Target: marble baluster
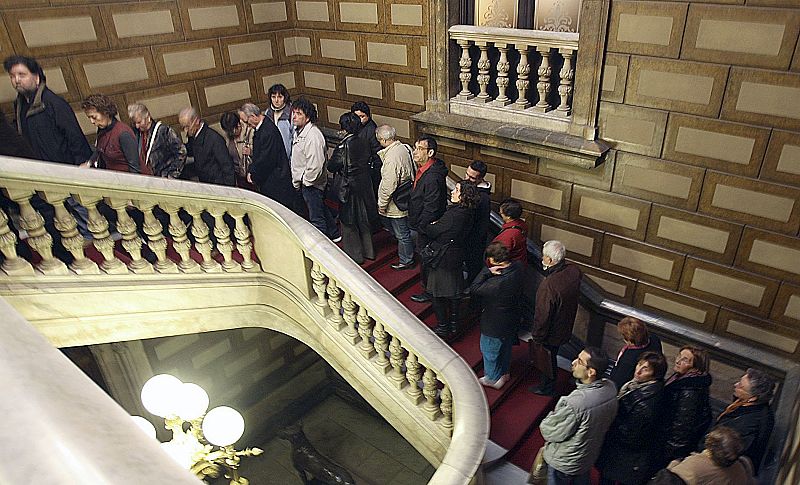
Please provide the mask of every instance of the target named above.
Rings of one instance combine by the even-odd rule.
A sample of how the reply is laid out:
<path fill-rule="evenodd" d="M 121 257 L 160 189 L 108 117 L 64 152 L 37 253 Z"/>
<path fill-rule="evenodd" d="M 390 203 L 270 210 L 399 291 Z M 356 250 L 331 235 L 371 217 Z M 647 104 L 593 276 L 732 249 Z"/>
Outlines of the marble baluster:
<path fill-rule="evenodd" d="M 555 113 L 562 116 L 567 117 L 571 115 L 571 107 L 570 102 L 573 91 L 574 73 L 573 61 L 574 53 L 573 49 L 559 49 L 559 52 L 562 54 L 564 61 L 562 68 L 559 73 L 560 79 L 560 83 L 558 87 L 558 91 L 560 98 L 560 105 L 556 108 Z"/>
<path fill-rule="evenodd" d="M 31 206 L 31 199 L 35 193 L 31 190 L 19 190 L 7 189 L 8 197 L 19 205 L 20 221 L 20 228 L 26 231 L 28 236 L 26 242 L 31 249 L 39 254 L 42 260 L 36 265 L 36 269 L 46 275 L 64 275 L 70 273 L 65 263 L 54 257 L 53 252 L 53 238 L 47 231 L 44 224 L 44 219 L 40 213 Z"/>
<path fill-rule="evenodd" d="M 8 215 L 0 208 L 0 252 L 2 252 L 4 259 L 0 268 L 4 272 L 9 275 L 34 275 L 34 270 L 30 263 L 17 255 L 16 246 L 18 238 L 15 233 L 10 229 Z"/>
<path fill-rule="evenodd" d="M 225 210 L 219 207 L 214 207 L 208 210 L 215 220 L 214 229 L 214 234 L 217 240 L 217 248 L 223 257 L 223 262 L 221 265 L 224 272 L 235 273 L 242 272 L 242 268 L 237 262 L 233 260 L 232 255 L 234 249 L 234 245 L 230 237 L 230 229 L 224 219 Z"/>
<path fill-rule="evenodd" d="M 375 355 L 375 350 L 371 341 L 372 331 L 374 323 L 372 319 L 368 314 L 367 310 L 362 304 L 359 308 L 357 316 L 358 326 L 358 331 L 361 338 L 361 342 L 358 348 L 362 355 L 367 359 L 369 359 Z"/>
<path fill-rule="evenodd" d="M 328 317 L 328 321 L 331 326 L 337 330 L 341 330 L 346 325 L 341 315 L 343 291 L 337 286 L 336 280 L 330 279 L 327 287 L 328 303 L 331 311 Z"/>
<path fill-rule="evenodd" d="M 374 348 L 377 354 L 377 358 L 375 363 L 385 374 L 388 373 L 391 368 L 391 364 L 386 355 L 389 347 L 388 335 L 382 323 L 376 321 L 374 331 L 373 329 L 374 343 Z"/>
<path fill-rule="evenodd" d="M 435 420 L 440 414 L 440 410 L 437 402 L 438 388 L 438 380 L 435 373 L 432 369 L 427 368 L 422 379 L 423 381 L 423 393 L 425 397 L 425 403 L 423 406 L 423 410 L 430 420 Z"/>
<path fill-rule="evenodd" d="M 531 106 L 530 102 L 527 98 L 527 93 L 530 86 L 529 76 L 530 70 L 530 66 L 528 58 L 528 45 L 522 44 L 516 47 L 520 54 L 520 59 L 516 69 L 518 76 L 516 83 L 515 83 L 519 93 L 519 97 L 512 106 L 513 108 L 520 109 L 525 109 Z"/>
<path fill-rule="evenodd" d="M 390 346 L 390 362 L 392 369 L 389 375 L 389 378 L 393 385 L 398 389 L 402 389 L 406 384 L 406 380 L 402 369 L 404 361 L 404 350 L 402 347 L 400 339 L 396 336 L 392 336 Z"/>
<path fill-rule="evenodd" d="M 498 89 L 498 96 L 492 103 L 492 105 L 499 106 L 507 106 L 513 102 L 507 95 L 506 93 L 509 82 L 508 74 L 510 69 L 510 64 L 508 60 L 508 44 L 496 42 L 495 45 L 498 49 L 500 53 L 500 57 L 497 64 L 497 77 L 495 81 Z"/>
<path fill-rule="evenodd" d="M 222 272 L 221 265 L 212 258 L 213 244 L 209 236 L 210 232 L 209 228 L 202 217 L 203 209 L 197 206 L 190 205 L 184 208 L 192 217 L 191 232 L 195 239 L 195 248 L 201 256 L 200 266 L 204 272 L 211 273 Z"/>
<path fill-rule="evenodd" d="M 413 352 L 409 351 L 406 361 L 406 378 L 409 385 L 406 391 L 407 395 L 415 405 L 420 404 L 424 398 L 422 391 L 419 387 L 418 382 L 422 379 L 421 367 L 416 356 Z"/>
<path fill-rule="evenodd" d="M 117 230 L 122 236 L 122 246 L 129 254 L 132 260 L 128 266 L 133 273 L 142 274 L 149 274 L 154 273 L 153 266 L 146 260 L 142 256 L 142 249 L 143 241 L 137 231 L 136 223 L 129 215 L 127 211 L 128 202 L 127 199 L 108 198 L 107 203 L 117 214 L 117 220 L 116 224 Z"/>
<path fill-rule="evenodd" d="M 319 263 L 314 262 L 310 274 L 312 281 L 312 286 L 317 296 L 316 300 L 314 302 L 320 312 L 324 315 L 329 311 L 329 309 L 325 295 L 326 295 L 326 284 L 327 286 L 326 278 Z"/>
<path fill-rule="evenodd" d="M 53 206 L 55 211 L 54 220 L 54 225 L 61 235 L 61 242 L 65 249 L 71 253 L 74 259 L 69 268 L 77 274 L 100 274 L 100 270 L 96 263 L 87 257 L 85 253 L 84 239 L 80 234 L 77 228 L 77 222 L 74 217 L 64 205 L 64 201 L 71 196 L 67 193 L 54 193 L 49 191 L 42 194 L 42 198 Z"/>
<path fill-rule="evenodd" d="M 97 205 L 101 202 L 101 198 L 96 196 L 85 196 L 77 193 L 76 200 L 87 209 L 88 215 L 88 229 L 92 233 L 94 247 L 102 254 L 104 261 L 99 265 L 101 270 L 109 274 L 124 274 L 128 273 L 128 268 L 115 256 L 114 251 L 115 244 L 109 233 L 109 224 L 105 217 L 99 212 Z"/>
<path fill-rule="evenodd" d="M 183 273 L 199 273 L 203 271 L 190 255 L 191 243 L 187 234 L 187 226 L 180 217 L 180 206 L 169 204 L 160 204 L 161 209 L 165 211 L 169 217 L 169 233 L 172 239 L 172 248 L 178 253 L 180 260 L 177 264 L 177 269 Z M 151 247 L 155 252 L 153 245 L 154 238 L 159 237 L 154 233 L 152 236 L 148 231 L 146 221 L 145 230 L 149 236 Z M 173 272 L 160 270 L 160 261 L 156 265 L 156 269 L 160 272 Z M 141 204 L 139 208 L 147 213 Z"/>
<path fill-rule="evenodd" d="M 246 224 L 244 220 L 245 213 L 236 210 L 232 210 L 228 213 L 235 219 L 234 234 L 237 245 L 237 249 L 243 260 L 241 264 L 242 269 L 246 272 L 258 272 L 259 268 L 252 258 L 253 245 L 250 228 Z"/>
<path fill-rule="evenodd" d="M 477 80 L 480 90 L 479 94 L 472 100 L 476 102 L 485 103 L 492 101 L 488 93 L 488 87 L 490 80 L 490 61 L 488 55 L 488 50 L 490 46 L 490 43 L 482 41 L 477 41 L 476 44 L 480 50 L 480 57 L 477 64 L 478 68 L 478 73 Z"/>
<path fill-rule="evenodd" d="M 471 45 L 469 40 L 458 40 L 457 43 L 462 47 L 462 53 L 459 62 L 460 71 L 459 75 L 459 79 L 463 88 L 456 96 L 457 99 L 466 101 L 474 98 L 475 96 L 469 89 L 469 84 L 472 78 L 471 70 L 472 64 L 472 60 L 469 51 L 470 45 Z"/>
<path fill-rule="evenodd" d="M 163 228 L 162 224 L 154 214 L 155 202 L 137 201 L 135 205 L 143 214 L 143 231 L 147 237 L 147 245 L 156 257 L 156 261 L 153 266 L 155 271 L 159 273 L 179 273 L 178 265 L 167 257 L 167 252 L 168 242 L 163 233 Z M 173 209 L 177 212 L 177 208 Z"/>
<path fill-rule="evenodd" d="M 342 303 L 343 311 L 343 319 L 347 328 L 343 332 L 347 341 L 354 345 L 359 342 L 360 338 L 357 328 L 356 329 L 358 307 L 352 299 L 350 292 L 346 293 Z"/>
<path fill-rule="evenodd" d="M 449 433 L 452 433 L 453 426 L 452 413 L 453 409 L 452 407 L 453 403 L 452 394 L 449 387 L 445 384 L 441 391 L 440 396 L 441 401 L 439 406 L 443 419 L 442 424 L 445 429 L 449 430 Z"/>
<path fill-rule="evenodd" d="M 549 56 L 550 56 L 550 47 L 537 47 L 537 52 L 539 52 L 541 56 L 541 63 L 538 70 L 538 77 L 537 90 L 539 94 L 539 99 L 536 105 L 531 108 L 534 111 L 543 113 L 551 110 L 552 108 L 547 99 L 550 92 L 550 77 L 552 73 Z"/>

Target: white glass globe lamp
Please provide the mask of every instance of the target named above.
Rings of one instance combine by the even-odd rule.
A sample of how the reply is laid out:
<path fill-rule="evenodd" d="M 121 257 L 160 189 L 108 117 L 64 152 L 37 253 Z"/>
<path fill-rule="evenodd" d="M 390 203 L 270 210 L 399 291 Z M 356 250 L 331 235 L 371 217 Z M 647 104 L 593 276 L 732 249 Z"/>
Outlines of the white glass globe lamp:
<path fill-rule="evenodd" d="M 176 414 L 175 404 L 178 393 L 181 391 L 183 383 L 177 378 L 168 374 L 159 374 L 149 379 L 144 385 L 141 392 L 142 405 L 150 412 L 161 417 L 168 417 Z"/>
<path fill-rule="evenodd" d="M 244 420 L 241 414 L 234 409 L 226 406 L 219 406 L 209 411 L 205 416 L 203 420 L 202 427 L 203 434 L 208 441 L 213 444 L 222 447 L 230 445 L 236 442 L 242 435 L 244 431 Z"/>
<path fill-rule="evenodd" d="M 197 384 L 191 383 L 183 383 L 180 388 L 175 405 L 175 413 L 181 418 L 187 421 L 191 421 L 200 417 L 205 413 L 208 408 L 209 402 L 209 397 L 205 390 Z"/>
<path fill-rule="evenodd" d="M 150 421 L 140 416 L 131 416 L 131 418 L 135 423 L 145 434 L 154 439 L 156 438 L 156 432 L 155 428 Z"/>

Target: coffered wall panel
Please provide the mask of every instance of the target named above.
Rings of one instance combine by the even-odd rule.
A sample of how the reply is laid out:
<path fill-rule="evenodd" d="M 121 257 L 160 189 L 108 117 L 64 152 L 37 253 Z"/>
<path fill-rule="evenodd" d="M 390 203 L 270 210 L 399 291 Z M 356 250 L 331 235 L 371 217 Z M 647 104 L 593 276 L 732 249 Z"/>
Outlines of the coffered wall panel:
<path fill-rule="evenodd" d="M 743 226 L 726 221 L 668 207 L 653 204 L 646 238 L 647 242 L 723 263 L 732 264 L 737 250 Z"/>
<path fill-rule="evenodd" d="M 244 0 L 245 16 L 249 32 L 274 32 L 279 30 L 291 28 L 294 24 L 294 9 L 291 0 Z"/>
<path fill-rule="evenodd" d="M 124 3 L 101 5 L 100 9 L 108 34 L 109 43 L 112 48 L 126 48 L 138 46 L 146 46 L 155 44 L 180 42 L 184 39 L 180 15 L 177 2 L 172 1 Z"/>
<path fill-rule="evenodd" d="M 601 86 L 601 100 L 610 102 L 622 103 L 624 96 L 630 56 L 621 54 L 607 53 L 603 70 Z"/>
<path fill-rule="evenodd" d="M 640 279 L 654 283 L 661 286 L 673 289 L 677 288 L 684 261 L 684 255 L 679 253 L 662 249 L 655 246 L 606 234 L 603 240 L 601 260 L 600 266 L 611 271 L 632 275 Z"/>
<path fill-rule="evenodd" d="M 543 243 L 549 240 L 558 240 L 564 243 L 567 250 L 567 258 L 596 266 L 600 264 L 600 255 L 603 236 L 602 232 L 587 227 L 581 226 L 539 214 L 535 214 L 532 227 L 532 235 L 534 239 Z"/>
<path fill-rule="evenodd" d="M 366 32 L 385 31 L 384 20 L 384 4 L 383 0 L 338 0 L 334 2 L 333 16 L 337 30 L 343 31 Z"/>
<path fill-rule="evenodd" d="M 181 19 L 184 29 L 186 39 L 197 39 L 246 34 L 247 30 L 243 3 L 239 0 L 178 0 Z"/>
<path fill-rule="evenodd" d="M 613 150 L 609 150 L 603 163 L 596 167 L 591 169 L 585 169 L 543 158 L 538 160 L 538 174 L 544 176 L 550 177 L 590 187 L 608 191 L 611 187 L 617 151 Z"/>
<path fill-rule="evenodd" d="M 629 106 L 615 103 L 601 102 L 598 120 L 598 134 L 605 140 L 612 143 L 615 149 L 656 157 L 661 154 L 668 113 L 664 111 Z"/>
<path fill-rule="evenodd" d="M 562 219 L 566 219 L 569 211 L 572 188 L 571 184 L 556 180 L 520 172 L 513 170 L 508 170 L 503 190 L 511 197 L 519 201 L 525 209 L 549 215 Z"/>
<path fill-rule="evenodd" d="M 800 329 L 800 286 L 794 286 L 784 282 L 779 289 L 770 317 L 771 320 L 778 322 L 796 329 Z"/>
<path fill-rule="evenodd" d="M 99 8 L 87 6 L 77 6 L 66 8 L 52 8 L 13 10 L 8 10 L 3 13 L 4 21 L 16 52 L 25 55 L 41 57 L 103 50 L 108 48 L 108 41 Z"/>
<path fill-rule="evenodd" d="M 636 279 L 630 277 L 622 274 L 616 273 L 597 267 L 575 262 L 580 268 L 585 278 L 599 288 L 603 294 L 612 299 L 629 305 L 633 304 L 633 299 L 636 283 Z"/>
<path fill-rule="evenodd" d="M 238 72 L 252 70 L 277 65 L 279 56 L 275 33 L 260 33 L 243 36 L 227 37 L 220 39 L 222 59 L 226 72 Z"/>
<path fill-rule="evenodd" d="M 760 174 L 760 178 L 786 184 L 789 184 L 800 187 L 800 133 L 795 133 L 777 130 L 773 130 L 771 136 Z"/>
<path fill-rule="evenodd" d="M 716 330 L 719 334 L 755 344 L 768 350 L 786 355 L 796 355 L 800 346 L 800 330 L 769 321 L 751 317 L 747 315 L 722 308 L 719 314 L 716 326 Z"/>
<path fill-rule="evenodd" d="M 736 265 L 747 270 L 771 276 L 775 278 L 791 281 L 795 283 L 800 283 L 800 238 L 787 236 L 747 227 L 744 231 L 736 259 Z"/>
<path fill-rule="evenodd" d="M 71 63 L 80 91 L 84 97 L 94 93 L 114 94 L 156 86 L 158 81 L 155 65 L 149 49 L 130 49 L 117 51 L 71 56 Z"/>
<path fill-rule="evenodd" d="M 686 17 L 687 3 L 648 2 L 630 1 L 618 1 L 612 3 L 608 39 L 608 50 L 614 52 L 649 55 L 677 58 L 680 51 Z"/>
<path fill-rule="evenodd" d="M 657 202 L 688 210 L 696 210 L 705 171 L 703 169 L 658 159 L 620 152 L 617 157 L 613 186 L 613 191 L 619 193 Z"/>
<path fill-rule="evenodd" d="M 719 311 L 719 307 L 697 299 L 693 298 L 640 281 L 636 285 L 633 305 L 647 309 L 668 317 L 697 326 L 706 331 L 712 332 Z"/>
<path fill-rule="evenodd" d="M 221 113 L 225 111 L 235 110 L 240 107 L 246 102 L 252 102 L 257 96 L 256 86 L 253 73 L 240 73 L 227 75 L 215 78 L 208 78 L 196 81 L 200 109 L 205 113 Z"/>
<path fill-rule="evenodd" d="M 157 72 L 161 82 L 165 84 L 173 82 L 188 81 L 200 78 L 224 75 L 224 70 L 218 40 L 212 39 L 185 43 L 160 46 L 154 46 L 152 49 L 155 59 Z"/>
<path fill-rule="evenodd" d="M 599 190 L 582 187 L 576 185 L 573 190 L 569 219 L 571 221 L 640 240 L 644 240 L 651 203 L 641 200 L 621 195 L 614 194 Z"/>
<path fill-rule="evenodd" d="M 188 106 L 198 106 L 198 101 L 197 92 L 195 84 L 191 82 L 175 84 L 166 87 L 162 87 L 154 88 L 142 91 L 130 92 L 125 95 L 125 105 L 136 103 L 141 103 L 146 105 L 151 114 L 154 119 L 163 121 L 173 126 L 178 123 L 178 115 L 181 110 Z"/>
<path fill-rule="evenodd" d="M 419 35 L 428 31 L 428 3 L 424 0 L 385 0 L 384 17 L 384 24 L 387 33 L 414 35 Z"/>
<path fill-rule="evenodd" d="M 800 127 L 800 74 L 733 67 L 731 72 L 726 91 L 721 116 L 725 119 L 766 126 L 771 126 L 798 131 Z"/>

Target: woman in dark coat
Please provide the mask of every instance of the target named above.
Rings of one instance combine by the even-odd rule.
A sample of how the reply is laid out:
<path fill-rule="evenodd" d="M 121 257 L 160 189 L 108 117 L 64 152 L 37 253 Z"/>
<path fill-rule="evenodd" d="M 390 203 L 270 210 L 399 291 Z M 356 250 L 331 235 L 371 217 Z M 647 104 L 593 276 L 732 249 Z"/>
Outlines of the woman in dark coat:
<path fill-rule="evenodd" d="M 662 348 L 660 340 L 657 336 L 649 333 L 643 322 L 636 318 L 628 316 L 622 319 L 617 325 L 618 330 L 625 344 L 620 351 L 615 364 L 610 373 L 610 378 L 615 384 L 618 390 L 633 377 L 635 369 L 641 355 L 646 352 L 651 352 L 662 353 Z"/>
<path fill-rule="evenodd" d="M 645 352 L 639 358 L 633 375 L 633 379 L 621 386 L 618 395 L 618 411 L 615 419 L 606 435 L 604 444 L 596 465 L 601 471 L 602 485 L 618 482 L 627 485 L 637 485 L 645 483 L 650 477 L 650 464 L 653 452 L 652 439 L 656 431 L 657 423 L 656 417 L 661 407 L 661 397 L 667 365 L 663 354 L 654 352 Z"/>
<path fill-rule="evenodd" d="M 675 459 L 683 458 L 697 450 L 700 440 L 704 435 L 711 421 L 711 413 L 709 401 L 709 390 L 712 380 L 709 374 L 709 359 L 706 351 L 692 346 L 683 346 L 676 357 L 674 368 L 675 373 L 668 378 L 664 387 L 659 437 L 662 441 L 660 454 L 655 461 L 655 470 L 659 470 Z"/>
<path fill-rule="evenodd" d="M 342 248 L 356 263 L 361 264 L 367 259 L 375 259 L 371 228 L 377 219 L 377 203 L 369 170 L 370 147 L 364 140 L 356 136 L 361 125 L 360 120 L 357 115 L 348 112 L 341 115 L 339 122 L 341 127 L 347 134 L 337 148 L 328 165 L 328 170 L 334 173 L 336 177 L 342 177 L 348 188 L 346 197 L 341 202 L 339 217 L 342 227 Z"/>
<path fill-rule="evenodd" d="M 440 337 L 447 338 L 453 336 L 456 332 L 454 305 L 454 299 L 462 294 L 465 287 L 463 272 L 463 266 L 465 259 L 465 246 L 467 238 L 475 222 L 475 211 L 479 198 L 477 188 L 469 181 L 463 180 L 456 183 L 451 193 L 451 205 L 440 219 L 420 228 L 434 247 L 446 247 L 437 268 L 431 268 L 428 277 L 426 289 L 430 292 L 433 298 L 433 308 L 437 318 L 437 325 L 434 330 Z"/>

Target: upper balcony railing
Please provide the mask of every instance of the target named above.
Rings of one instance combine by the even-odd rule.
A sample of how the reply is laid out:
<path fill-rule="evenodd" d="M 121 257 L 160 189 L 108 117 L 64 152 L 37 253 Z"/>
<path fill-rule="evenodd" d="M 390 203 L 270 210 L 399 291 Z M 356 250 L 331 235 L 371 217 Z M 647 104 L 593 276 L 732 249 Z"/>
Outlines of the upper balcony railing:
<path fill-rule="evenodd" d="M 450 99 L 451 111 L 462 114 L 474 114 L 476 109 L 484 111 L 491 109 L 490 118 L 500 117 L 523 124 L 526 117 L 535 116 L 548 119 L 554 127 L 567 124 L 572 113 L 576 59 L 579 37 L 578 33 L 539 31 L 492 27 L 482 27 L 466 25 L 454 25 L 449 30 L 449 38 L 461 47 L 461 55 L 459 60 L 461 91 Z"/>
<path fill-rule="evenodd" d="M 10 215 L 0 209 L 0 294 L 54 344 L 67 346 L 184 334 L 246 326 L 268 326 L 281 319 L 288 321 L 286 332 L 303 340 L 339 370 L 348 372 L 354 387 L 437 468 L 430 484 L 468 484 L 477 480 L 488 436 L 489 418 L 485 395 L 469 365 L 321 233 L 286 208 L 258 194 L 238 189 L 0 157 L 0 190 L 18 206 L 18 214 Z M 0 460 L 0 473 L 11 481 L 20 482 L 41 456 L 50 456 L 52 442 L 70 443 L 69 457 L 88 470 L 108 470 L 94 451 L 67 437 L 72 433 L 95 433 L 90 422 L 82 418 L 50 429 L 49 439 L 16 449 L 12 435 L 37 419 L 48 420 L 52 415 L 35 416 L 40 404 L 52 414 L 70 414 L 56 408 L 75 404 L 50 395 L 21 393 L 0 399 L 0 408 L 10 408 L 11 401 L 25 402 L 26 412 L 14 427 L 0 433 L 15 461 Z M 40 362 L 35 352 L 0 356 L 2 369 L 59 388 L 47 365 L 70 365 L 65 359 Z M 69 199 L 86 208 L 92 240 L 85 240 L 79 233 L 76 220 L 65 203 Z M 125 450 L 110 442 L 102 459 L 126 471 Z M 15 333 L 20 317 L 0 307 L 5 334 Z M 158 298 L 148 300 L 130 296 L 138 287 L 160 292 Z M 136 483 L 137 476 L 122 480 L 118 474 L 92 483 Z M 81 406 L 90 407 L 104 396 L 94 392 L 81 400 Z M 199 306 L 206 305 L 203 318 L 181 317 Z M 212 285 L 220 297 L 197 301 Z M 123 436 L 132 428 L 108 416 Z M 17 232 L 23 237 L 31 255 L 20 253 Z M 70 253 L 54 252 L 54 238 Z M 121 238 L 117 243 L 110 229 L 113 221 Z M 192 297 L 182 297 L 180 291 L 198 291 Z M 57 468 L 60 457 L 43 465 Z M 79 297 L 81 304 L 65 304 Z M 231 285 L 241 289 L 224 293 Z"/>

